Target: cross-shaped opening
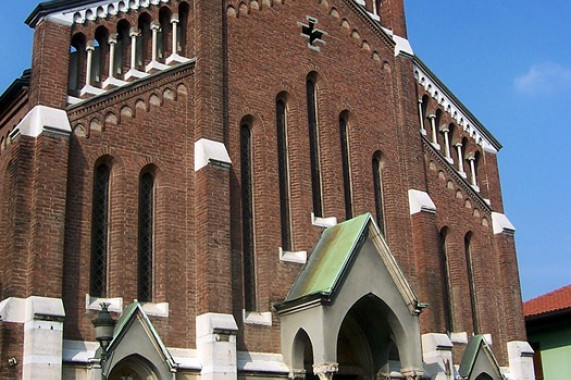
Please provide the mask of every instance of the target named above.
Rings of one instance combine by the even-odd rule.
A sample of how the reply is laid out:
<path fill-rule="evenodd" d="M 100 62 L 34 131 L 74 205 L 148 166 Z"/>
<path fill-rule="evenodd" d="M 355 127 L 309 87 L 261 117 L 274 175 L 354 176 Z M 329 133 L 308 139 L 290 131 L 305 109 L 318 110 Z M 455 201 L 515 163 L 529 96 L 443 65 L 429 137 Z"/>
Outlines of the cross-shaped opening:
<path fill-rule="evenodd" d="M 307 16 L 308 24 L 303 24 L 299 23 L 302 28 L 302 35 L 309 39 L 309 46 L 315 46 L 315 43 L 318 42 L 324 43 L 322 37 L 326 33 L 314 27 L 317 23 L 317 19 Z"/>

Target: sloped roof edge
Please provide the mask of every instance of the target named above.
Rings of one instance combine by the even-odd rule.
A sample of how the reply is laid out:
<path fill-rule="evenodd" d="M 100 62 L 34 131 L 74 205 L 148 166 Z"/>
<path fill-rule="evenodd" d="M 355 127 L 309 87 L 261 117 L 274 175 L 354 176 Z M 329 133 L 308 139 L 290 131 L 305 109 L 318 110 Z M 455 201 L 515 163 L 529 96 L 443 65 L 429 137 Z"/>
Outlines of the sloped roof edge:
<path fill-rule="evenodd" d="M 524 316 L 528 319 L 535 316 L 544 315 L 567 310 L 571 310 L 571 284 L 558 289 L 557 289 L 524 302 L 523 306 L 524 312 Z"/>
<path fill-rule="evenodd" d="M 140 313 L 141 317 L 151 333 L 151 338 L 154 339 L 170 368 L 176 368 L 177 366 L 170 353 L 162 341 L 158 333 L 155 329 L 152 323 L 138 301 L 136 301 L 126 307 L 117 322 L 114 329 L 113 338 L 110 343 L 108 350 L 112 350 L 115 345 L 119 343 L 124 331 L 128 328 L 130 321 L 135 317 L 137 313 Z"/>
<path fill-rule="evenodd" d="M 488 129 L 479 120 L 456 96 L 423 61 L 416 55 L 415 55 L 412 61 L 416 64 L 429 75 L 434 82 L 445 92 L 468 117 L 472 119 L 473 123 L 475 123 L 477 127 L 480 131 L 498 151 L 503 147 L 502 145 Z"/>
<path fill-rule="evenodd" d="M 82 6 L 87 5 L 94 3 L 101 2 L 101 0 L 53 0 L 51 1 L 43 2 L 39 4 L 35 8 L 25 21 L 26 24 L 31 27 L 34 28 L 42 17 L 51 13 Z"/>
<path fill-rule="evenodd" d="M 318 240 L 308 261 L 304 266 L 283 302 L 274 304 L 275 308 L 279 311 L 286 310 L 299 305 L 307 305 L 315 302 L 328 303 L 333 301 L 361 246 L 367 239 L 371 240 L 410 311 L 416 314 L 420 313 L 421 305 L 393 255 L 377 227 L 370 213 L 366 213 L 350 220 L 325 229 Z"/>

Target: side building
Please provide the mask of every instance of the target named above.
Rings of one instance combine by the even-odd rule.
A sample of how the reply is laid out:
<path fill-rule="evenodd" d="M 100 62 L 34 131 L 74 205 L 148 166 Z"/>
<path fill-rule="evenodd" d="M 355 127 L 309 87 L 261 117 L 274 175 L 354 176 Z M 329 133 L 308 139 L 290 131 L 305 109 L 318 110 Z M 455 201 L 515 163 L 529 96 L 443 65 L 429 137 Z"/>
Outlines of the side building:
<path fill-rule="evenodd" d="M 0 378 L 131 379 L 363 379 L 396 378 L 533 379 L 532 351 L 526 340 L 512 224 L 504 214 L 497 160 L 501 145 L 416 55 L 408 42 L 403 1 L 395 0 L 54 0 L 39 4 L 25 22 L 35 30 L 32 66 L 0 96 L 0 237 Z"/>

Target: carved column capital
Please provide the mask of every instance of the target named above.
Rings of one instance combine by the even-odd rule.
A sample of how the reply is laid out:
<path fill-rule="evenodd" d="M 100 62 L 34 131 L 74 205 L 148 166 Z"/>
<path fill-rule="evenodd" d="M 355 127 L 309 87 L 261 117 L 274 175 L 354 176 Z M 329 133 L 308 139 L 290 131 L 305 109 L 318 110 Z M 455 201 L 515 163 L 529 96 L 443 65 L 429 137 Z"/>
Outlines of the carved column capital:
<path fill-rule="evenodd" d="M 409 369 L 403 369 L 400 371 L 403 376 L 406 380 L 421 380 L 424 373 L 425 372 L 421 369 L 407 368 Z"/>
<path fill-rule="evenodd" d="M 338 372 L 338 363 L 324 363 L 316 365 L 313 366 L 313 370 L 314 374 L 318 375 L 320 380 L 330 380 L 332 379 L 334 374 Z"/>

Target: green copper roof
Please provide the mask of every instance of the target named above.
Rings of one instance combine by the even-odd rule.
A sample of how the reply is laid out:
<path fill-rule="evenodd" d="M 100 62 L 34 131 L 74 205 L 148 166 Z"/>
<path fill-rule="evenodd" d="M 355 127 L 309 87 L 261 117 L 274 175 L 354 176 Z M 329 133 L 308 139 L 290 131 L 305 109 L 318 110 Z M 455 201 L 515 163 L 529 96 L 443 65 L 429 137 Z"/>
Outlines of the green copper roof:
<path fill-rule="evenodd" d="M 285 300 L 282 304 L 287 304 L 292 302 L 315 297 L 324 297 L 329 298 L 334 295 L 334 291 L 342 278 L 351 260 L 352 254 L 360 245 L 362 236 L 366 236 L 365 232 L 371 217 L 370 212 L 324 230 L 309 258 Z"/>
<path fill-rule="evenodd" d="M 471 375 L 479 354 L 481 351 L 485 356 L 484 351 L 488 354 L 487 357 L 491 366 L 493 367 L 499 376 L 501 371 L 499 366 L 490 348 L 485 340 L 484 335 L 479 334 L 473 336 L 470 340 L 464 352 L 459 368 L 459 375 L 464 379 L 469 379 Z"/>

